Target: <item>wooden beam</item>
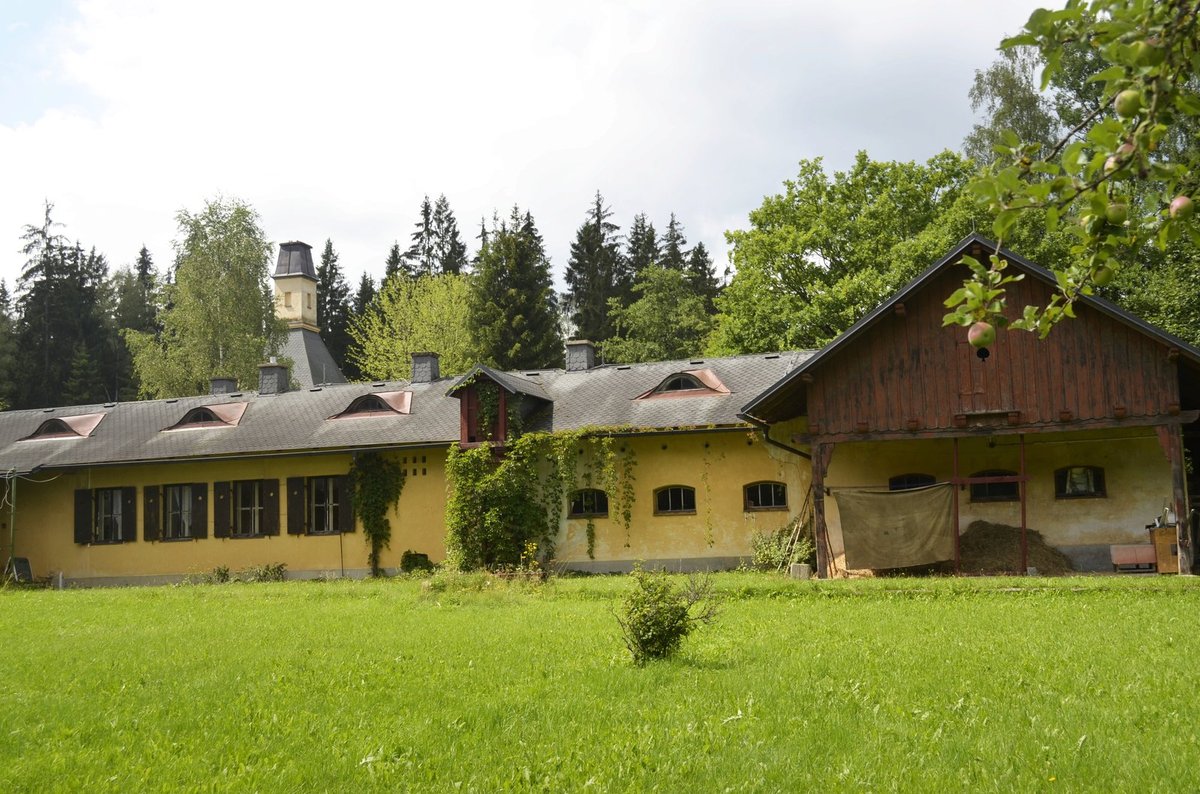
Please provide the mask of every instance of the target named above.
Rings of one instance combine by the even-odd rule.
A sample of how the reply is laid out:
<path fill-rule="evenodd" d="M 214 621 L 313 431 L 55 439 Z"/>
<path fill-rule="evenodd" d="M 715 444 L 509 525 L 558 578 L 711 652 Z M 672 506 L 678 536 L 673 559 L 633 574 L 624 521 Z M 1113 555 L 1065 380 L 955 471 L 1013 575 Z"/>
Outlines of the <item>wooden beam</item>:
<path fill-rule="evenodd" d="M 1161 426 L 1157 428 L 1159 441 L 1171 465 L 1172 479 L 1172 503 L 1176 518 L 1177 539 L 1179 574 L 1184 575 L 1193 575 L 1196 557 L 1191 534 L 1191 523 L 1188 509 L 1185 468 L 1181 427 L 1177 426 Z"/>
<path fill-rule="evenodd" d="M 830 577 L 830 549 L 825 509 L 825 487 L 824 482 L 834 449 L 833 444 L 817 444 L 812 448 L 812 478 L 814 521 L 814 539 L 816 547 L 817 577 L 823 579 Z"/>
<path fill-rule="evenodd" d="M 1132 427 L 1177 427 L 1195 422 L 1200 416 L 1200 410 L 1180 411 L 1178 415 L 1163 414 L 1122 419 L 1101 419 L 1013 426 L 1005 424 L 986 426 L 951 427 L 913 431 L 897 430 L 859 432 L 793 434 L 790 440 L 794 443 L 809 445 L 820 443 L 839 443 L 853 441 L 874 441 L 944 439 L 977 436 L 1059 433 L 1083 430 L 1114 429 Z"/>

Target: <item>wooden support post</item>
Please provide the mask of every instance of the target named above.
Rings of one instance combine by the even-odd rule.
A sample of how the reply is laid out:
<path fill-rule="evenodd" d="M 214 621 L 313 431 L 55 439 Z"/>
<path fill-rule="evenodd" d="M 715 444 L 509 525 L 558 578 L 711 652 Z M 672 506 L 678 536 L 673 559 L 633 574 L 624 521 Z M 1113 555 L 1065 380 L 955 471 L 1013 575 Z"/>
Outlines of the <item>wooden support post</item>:
<path fill-rule="evenodd" d="M 1028 560 L 1027 515 L 1027 482 L 1025 437 L 1022 433 L 1019 437 L 1020 441 L 1020 466 L 1018 487 L 1020 500 L 1020 540 L 1021 562 L 1020 575 L 1028 575 Z"/>
<path fill-rule="evenodd" d="M 959 478 L 959 440 L 956 436 L 953 440 L 953 448 L 952 495 L 953 513 L 952 517 L 954 536 L 955 560 L 955 575 L 961 575 L 960 507 L 959 502 L 959 493 L 960 489 Z"/>
<path fill-rule="evenodd" d="M 817 443 L 812 446 L 812 478 L 814 521 L 814 539 L 816 547 L 817 575 L 820 579 L 830 578 L 830 554 L 825 509 L 825 478 L 834 447 L 830 444 Z"/>
<path fill-rule="evenodd" d="M 1171 465 L 1172 479 L 1172 503 L 1176 518 L 1178 558 L 1179 571 L 1180 575 L 1191 575 L 1194 571 L 1195 556 L 1188 505 L 1181 425 L 1174 424 L 1157 426 L 1157 432 L 1159 441 Z"/>

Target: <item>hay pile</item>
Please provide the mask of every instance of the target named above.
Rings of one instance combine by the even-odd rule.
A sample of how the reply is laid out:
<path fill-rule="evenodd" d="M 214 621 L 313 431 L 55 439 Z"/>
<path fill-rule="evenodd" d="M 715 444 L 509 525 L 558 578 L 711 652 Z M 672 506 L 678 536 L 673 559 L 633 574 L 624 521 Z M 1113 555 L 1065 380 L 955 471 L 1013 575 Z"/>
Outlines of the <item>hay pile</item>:
<path fill-rule="evenodd" d="M 965 574 L 993 574 L 1020 571 L 1020 528 L 978 520 L 971 523 L 960 537 L 960 550 L 961 572 Z M 1041 534 L 1035 530 L 1027 529 L 1028 566 L 1036 569 L 1040 575 L 1064 575 L 1072 572 L 1073 568 L 1069 558 L 1052 546 L 1047 545 Z"/>
<path fill-rule="evenodd" d="M 960 537 L 960 551 L 961 573 L 965 575 L 989 575 L 1021 573 L 1020 528 L 978 520 L 971 523 Z M 1041 534 L 1035 530 L 1027 529 L 1026 536 L 1028 547 L 1028 566 L 1037 569 L 1039 575 L 1053 576 L 1070 574 L 1073 570 L 1070 559 L 1057 549 L 1047 544 Z M 918 567 L 877 570 L 859 569 L 846 570 L 844 554 L 834 558 L 835 576 L 839 578 L 864 578 L 898 576 L 954 575 L 954 561 Z"/>

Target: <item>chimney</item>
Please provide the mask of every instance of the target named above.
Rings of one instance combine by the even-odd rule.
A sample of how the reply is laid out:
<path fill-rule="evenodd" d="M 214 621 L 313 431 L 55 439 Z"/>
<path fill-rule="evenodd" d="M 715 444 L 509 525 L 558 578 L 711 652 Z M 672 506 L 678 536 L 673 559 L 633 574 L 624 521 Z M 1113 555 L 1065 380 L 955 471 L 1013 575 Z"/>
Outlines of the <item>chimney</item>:
<path fill-rule="evenodd" d="M 595 366 L 595 346 L 593 342 L 586 340 L 569 340 L 566 344 L 566 371 L 571 372 L 589 370 Z"/>
<path fill-rule="evenodd" d="M 219 395 L 233 393 L 237 391 L 237 383 L 236 379 L 227 377 L 214 377 L 210 379 L 210 395 Z"/>
<path fill-rule="evenodd" d="M 440 377 L 439 354 L 432 352 L 413 352 L 412 357 L 412 371 L 410 380 L 414 383 L 425 383 L 437 381 Z"/>
<path fill-rule="evenodd" d="M 259 395 L 283 393 L 288 391 L 290 380 L 288 367 L 277 362 L 275 357 L 271 357 L 270 362 L 259 365 Z"/>

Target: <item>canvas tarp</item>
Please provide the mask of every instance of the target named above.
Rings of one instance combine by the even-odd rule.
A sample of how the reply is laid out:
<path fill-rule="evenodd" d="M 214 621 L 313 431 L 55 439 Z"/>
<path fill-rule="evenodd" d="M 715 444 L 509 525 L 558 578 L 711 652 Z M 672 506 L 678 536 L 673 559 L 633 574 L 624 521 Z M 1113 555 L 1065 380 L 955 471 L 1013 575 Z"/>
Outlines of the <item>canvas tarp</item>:
<path fill-rule="evenodd" d="M 885 569 L 924 565 L 954 559 L 954 532 L 952 514 L 953 485 L 946 483 L 902 491 L 886 491 L 863 489 L 840 489 L 833 492 L 839 511 L 845 554 L 845 566 L 850 569 Z"/>

